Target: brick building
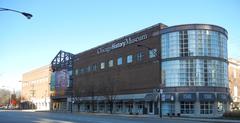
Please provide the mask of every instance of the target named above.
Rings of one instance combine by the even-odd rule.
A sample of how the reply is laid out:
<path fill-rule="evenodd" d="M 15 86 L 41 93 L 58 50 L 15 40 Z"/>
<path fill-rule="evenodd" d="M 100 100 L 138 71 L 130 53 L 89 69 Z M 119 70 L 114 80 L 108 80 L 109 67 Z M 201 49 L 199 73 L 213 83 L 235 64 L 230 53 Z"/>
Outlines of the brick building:
<path fill-rule="evenodd" d="M 22 79 L 23 80 L 19 82 L 22 82 L 21 101 L 21 108 L 23 109 L 27 109 L 46 110 L 50 110 L 50 85 L 49 87 L 51 73 L 49 64 L 45 66 L 41 67 L 30 71 L 23 74 Z"/>
<path fill-rule="evenodd" d="M 78 54 L 74 55 L 73 60 L 72 76 L 73 82 L 73 94 L 68 96 L 71 98 L 66 100 L 72 110 L 78 112 L 92 111 L 95 112 L 108 112 L 134 114 L 145 114 L 180 115 L 184 116 L 215 117 L 221 116 L 225 111 L 229 110 L 229 97 L 227 47 L 227 31 L 223 28 L 218 26 L 206 24 L 190 24 L 173 26 L 169 27 L 160 23 L 147 28 L 122 37 L 102 45 Z"/>

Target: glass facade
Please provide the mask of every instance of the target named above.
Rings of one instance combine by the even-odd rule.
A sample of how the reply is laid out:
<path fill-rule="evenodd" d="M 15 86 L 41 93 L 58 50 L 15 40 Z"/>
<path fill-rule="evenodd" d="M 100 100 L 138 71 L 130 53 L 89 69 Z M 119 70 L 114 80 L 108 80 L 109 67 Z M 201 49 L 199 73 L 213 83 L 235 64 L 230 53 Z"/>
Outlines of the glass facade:
<path fill-rule="evenodd" d="M 227 68 L 227 63 L 221 61 L 215 60 L 194 59 L 188 59 L 186 60 L 177 60 L 162 62 L 162 72 L 163 74 L 162 79 L 162 83 L 169 87 L 170 86 L 211 86 L 224 87 L 228 87 Z"/>
<path fill-rule="evenodd" d="M 189 30 L 187 31 L 183 31 L 173 32 L 165 34 L 163 34 L 161 38 L 162 44 L 162 48 L 161 46 L 162 52 L 162 59 L 177 57 L 192 56 L 206 56 L 222 58 L 227 59 L 227 37 L 223 34 L 219 32 L 212 31 L 206 30 Z"/>
<path fill-rule="evenodd" d="M 174 32 L 163 34 L 161 38 L 162 47 L 162 58 L 164 61 L 162 63 L 162 83 L 164 83 L 166 87 L 183 86 L 203 86 L 224 87 L 228 87 L 228 74 L 227 70 L 228 70 L 227 62 L 223 61 L 227 59 L 227 37 L 223 34 L 219 32 L 212 31 L 206 30 L 186 30 L 182 31 Z M 174 58 L 173 60 L 164 60 L 168 58 Z M 200 57 L 190 57 L 192 56 L 202 56 Z"/>

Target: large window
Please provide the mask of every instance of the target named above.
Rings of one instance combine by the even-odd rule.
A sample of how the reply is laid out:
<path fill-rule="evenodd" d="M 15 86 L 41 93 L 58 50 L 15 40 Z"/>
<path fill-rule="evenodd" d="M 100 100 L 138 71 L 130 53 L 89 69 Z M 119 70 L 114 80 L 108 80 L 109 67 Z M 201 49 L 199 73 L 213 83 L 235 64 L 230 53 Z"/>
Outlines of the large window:
<path fill-rule="evenodd" d="M 127 63 L 132 63 L 133 59 L 133 56 L 132 55 L 128 55 L 127 58 Z"/>
<path fill-rule="evenodd" d="M 181 114 L 193 114 L 194 112 L 194 102 L 181 102 L 180 106 L 181 110 L 180 108 L 181 111 Z"/>
<path fill-rule="evenodd" d="M 213 112 L 213 102 L 200 102 L 200 114 L 212 114 Z"/>
<path fill-rule="evenodd" d="M 212 31 L 206 30 L 186 30 L 188 31 L 170 32 L 172 33 L 163 34 L 161 37 L 161 43 L 162 57 L 163 59 L 168 58 L 176 57 L 191 56 L 207 56 L 218 57 L 222 58 L 227 59 L 227 37 L 223 34 L 219 32 Z"/>
<path fill-rule="evenodd" d="M 122 65 L 122 57 L 118 57 L 117 61 L 117 65 Z"/>

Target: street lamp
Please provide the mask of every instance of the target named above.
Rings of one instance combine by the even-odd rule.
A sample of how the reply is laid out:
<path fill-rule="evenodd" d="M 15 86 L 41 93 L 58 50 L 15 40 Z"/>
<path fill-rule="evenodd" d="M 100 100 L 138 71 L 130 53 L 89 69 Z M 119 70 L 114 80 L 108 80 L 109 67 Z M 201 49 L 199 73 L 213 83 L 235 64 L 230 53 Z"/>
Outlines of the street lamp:
<path fill-rule="evenodd" d="M 162 95 L 163 91 L 162 87 L 163 89 L 162 84 L 160 77 L 158 78 L 159 80 L 158 79 L 159 83 L 159 88 L 161 89 L 157 89 L 157 91 L 159 94 L 159 99 L 158 97 L 159 105 L 159 117 L 162 118 Z M 153 48 L 151 48 L 145 45 L 137 44 L 137 47 L 143 47 L 147 49 L 152 51 L 157 58 L 158 64 L 159 62 L 160 69 L 161 67 L 161 63 L 160 62 L 161 60 L 160 53 L 157 49 L 157 51 L 153 50 Z M 160 71 L 159 73 L 161 73 Z"/>
<path fill-rule="evenodd" d="M 0 11 L 10 11 L 22 14 L 23 15 L 28 19 L 32 19 L 30 18 L 34 16 L 33 15 L 29 13 L 19 11 L 11 9 L 4 8 L 0 8 Z"/>
<path fill-rule="evenodd" d="M 174 98 L 172 94 L 170 98 L 171 102 L 171 112 L 170 116 L 173 116 L 173 104 Z"/>

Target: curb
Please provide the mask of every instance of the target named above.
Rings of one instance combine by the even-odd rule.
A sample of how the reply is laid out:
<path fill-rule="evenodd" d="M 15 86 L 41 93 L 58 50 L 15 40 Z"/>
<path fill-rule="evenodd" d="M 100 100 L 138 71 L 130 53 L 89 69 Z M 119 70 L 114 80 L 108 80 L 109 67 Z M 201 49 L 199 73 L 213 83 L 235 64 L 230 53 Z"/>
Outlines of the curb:
<path fill-rule="evenodd" d="M 121 117 L 138 118 L 155 118 L 161 120 L 158 115 L 135 115 L 121 114 L 117 114 L 101 113 L 97 113 L 81 112 L 71 112 L 73 113 L 69 112 L 51 112 L 54 113 L 66 113 L 78 115 L 87 115 L 104 116 L 117 116 Z M 193 121 L 207 122 L 220 123 L 240 123 L 240 120 L 233 120 L 229 119 L 231 120 L 223 119 L 208 119 L 210 118 L 204 119 L 197 118 L 183 117 L 167 117 L 163 116 L 162 119 L 169 119 L 176 120 Z"/>

